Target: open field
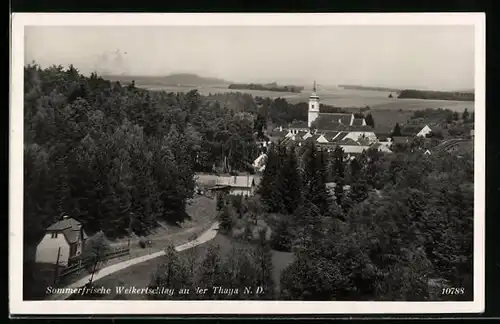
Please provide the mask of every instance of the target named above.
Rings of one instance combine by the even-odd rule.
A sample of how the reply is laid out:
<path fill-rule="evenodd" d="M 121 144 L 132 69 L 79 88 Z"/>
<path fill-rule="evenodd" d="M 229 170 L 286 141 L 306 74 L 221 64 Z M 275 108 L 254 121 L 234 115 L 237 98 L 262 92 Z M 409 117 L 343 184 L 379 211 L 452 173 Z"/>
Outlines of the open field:
<path fill-rule="evenodd" d="M 318 90 L 317 93 L 322 103 L 340 107 L 363 107 L 368 106 L 373 110 L 417 110 L 429 108 L 444 108 L 456 111 L 461 112 L 466 108 L 470 111 L 474 111 L 474 102 L 460 101 L 437 100 L 415 99 L 406 99 L 388 98 L 389 92 L 377 91 L 342 89 L 333 89 L 331 90 Z M 275 98 L 279 97 L 287 99 L 290 103 L 307 102 L 311 89 L 306 89 L 300 93 L 276 92 L 270 91 L 248 90 L 232 90 L 223 85 L 219 86 L 159 86 L 137 85 L 144 88 L 154 90 L 162 90 L 172 92 L 185 92 L 196 89 L 203 94 L 215 93 L 238 92 L 247 93 L 256 96 Z"/>
<path fill-rule="evenodd" d="M 379 109 L 381 110 L 372 110 L 371 113 L 373 117 L 375 124 L 375 132 L 386 133 L 391 133 L 396 123 L 398 123 L 401 125 L 405 124 L 410 118 L 414 113 L 410 110 L 401 110 L 403 111 L 395 110 L 385 110 Z"/>
<path fill-rule="evenodd" d="M 152 273 L 155 271 L 156 267 L 168 261 L 166 257 L 162 256 L 146 262 L 128 268 L 108 276 L 101 280 L 95 282 L 96 286 L 100 287 L 111 288 L 112 292 L 110 295 L 106 295 L 100 298 L 106 300 L 143 300 L 147 299 L 147 295 L 121 295 L 116 293 L 115 286 L 134 286 L 138 288 L 143 287 L 147 287 L 150 281 Z M 221 255 L 231 253 L 234 245 L 240 245 L 243 243 L 237 243 L 222 235 L 218 234 L 212 241 L 185 251 L 179 252 L 182 257 L 187 257 L 190 255 L 196 255 L 196 262 L 199 264 L 204 257 L 208 248 L 212 245 L 219 245 Z M 279 289 L 279 280 L 281 271 L 289 265 L 293 260 L 293 254 L 291 253 L 273 251 L 273 277 L 277 285 L 277 289 Z"/>

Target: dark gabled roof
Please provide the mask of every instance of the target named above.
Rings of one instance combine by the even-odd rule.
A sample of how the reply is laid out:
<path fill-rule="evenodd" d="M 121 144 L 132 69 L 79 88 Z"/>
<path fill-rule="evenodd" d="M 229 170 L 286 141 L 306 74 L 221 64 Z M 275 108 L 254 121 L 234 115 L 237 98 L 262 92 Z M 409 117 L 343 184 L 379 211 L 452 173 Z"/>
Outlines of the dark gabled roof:
<path fill-rule="evenodd" d="M 353 126 L 363 126 L 363 124 L 364 118 L 355 118 L 353 121 Z"/>
<path fill-rule="evenodd" d="M 322 132 L 335 131 L 339 131 L 348 130 L 349 126 L 344 124 L 340 124 L 336 122 L 332 121 L 319 119 L 316 125 L 318 131 Z"/>
<path fill-rule="evenodd" d="M 421 131 L 425 126 L 424 124 L 422 127 L 422 125 L 406 124 L 408 125 L 404 125 L 401 129 L 401 132 L 402 134 L 415 135 Z"/>
<path fill-rule="evenodd" d="M 298 133 L 293 136 L 296 136 L 297 141 L 298 139 L 302 139 L 307 133 L 308 132 L 300 131 Z"/>
<path fill-rule="evenodd" d="M 333 139 L 334 138 L 339 134 L 339 131 L 327 131 L 329 132 L 324 132 L 322 133 L 325 138 L 329 141 Z"/>
<path fill-rule="evenodd" d="M 331 122 L 338 123 L 345 125 L 350 125 L 352 116 L 352 114 L 338 113 L 320 113 L 319 115 L 319 119 Z"/>
<path fill-rule="evenodd" d="M 297 122 L 293 122 L 287 127 L 290 129 L 308 129 L 308 123 L 304 121 L 295 121 Z"/>
<path fill-rule="evenodd" d="M 47 231 L 52 232 L 62 232 L 69 244 L 76 243 L 79 237 L 81 228 L 81 223 L 72 218 L 67 218 L 53 224 L 47 228 Z M 83 239 L 87 238 L 85 231 L 83 231 Z"/>
<path fill-rule="evenodd" d="M 81 223 L 72 218 L 67 218 L 53 224 L 47 228 L 47 231 L 61 231 L 70 228 L 79 228 L 81 225 Z"/>
<path fill-rule="evenodd" d="M 337 143 L 341 141 L 349 132 L 345 131 L 340 131 L 342 132 L 337 132 L 337 136 L 334 138 L 329 139 L 328 138 L 329 142 L 333 142 Z"/>
<path fill-rule="evenodd" d="M 274 131 L 268 134 L 269 137 L 278 138 L 284 137 L 287 133 L 288 135 L 288 131 Z"/>
<path fill-rule="evenodd" d="M 404 144 L 408 142 L 409 141 L 409 137 L 403 136 L 394 136 L 393 138 L 392 136 L 392 141 L 397 144 Z"/>
<path fill-rule="evenodd" d="M 360 145 L 359 143 L 354 140 L 350 138 L 346 138 L 348 139 L 343 139 L 337 142 L 340 144 L 345 145 L 352 145 L 357 146 L 355 145 Z"/>
<path fill-rule="evenodd" d="M 314 136 L 307 138 L 315 142 L 317 141 L 317 139 L 322 135 L 318 134 L 317 134 L 313 135 Z"/>

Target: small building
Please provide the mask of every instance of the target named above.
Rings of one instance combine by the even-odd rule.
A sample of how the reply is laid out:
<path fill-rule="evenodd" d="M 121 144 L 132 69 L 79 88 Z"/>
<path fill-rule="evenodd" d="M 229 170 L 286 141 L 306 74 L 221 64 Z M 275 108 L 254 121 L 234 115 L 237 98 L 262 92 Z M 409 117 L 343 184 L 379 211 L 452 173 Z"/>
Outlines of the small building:
<path fill-rule="evenodd" d="M 85 242 L 88 237 L 83 228 L 82 224 L 76 220 L 67 216 L 63 216 L 63 219 L 53 224 L 47 228 L 44 236 L 36 248 L 36 262 L 41 263 L 47 263 L 58 264 L 66 267 L 70 261 L 76 258 L 82 253 Z"/>
<path fill-rule="evenodd" d="M 301 122 L 293 122 L 293 123 L 289 125 L 288 130 L 293 133 L 291 134 L 296 134 L 300 132 L 304 132 L 305 133 L 309 132 L 309 127 L 307 123 L 308 122 L 299 121 Z"/>
<path fill-rule="evenodd" d="M 250 175 L 245 175 L 241 176 L 222 176 L 218 177 L 216 184 L 210 189 L 213 191 L 223 191 L 229 193 L 230 195 L 234 195 L 253 196 L 259 181 L 257 177 Z"/>
<path fill-rule="evenodd" d="M 373 143 L 377 141 L 378 140 L 376 135 L 374 132 L 354 131 L 350 131 L 352 132 L 348 132 L 344 139 L 349 138 L 355 141 L 357 141 L 360 139 L 366 139 L 371 143 Z"/>
<path fill-rule="evenodd" d="M 427 125 L 425 125 L 416 135 L 416 136 L 421 137 L 425 137 L 430 133 L 432 132 L 432 129 Z"/>
<path fill-rule="evenodd" d="M 375 149 L 380 152 L 387 153 L 392 153 L 392 152 L 389 147 L 389 145 L 386 145 L 382 143 L 378 142 L 371 145 L 370 147 Z"/>
<path fill-rule="evenodd" d="M 267 154 L 264 153 L 262 154 L 254 160 L 253 165 L 253 166 L 255 170 L 260 172 L 264 170 L 265 168 L 265 164 L 267 160 Z"/>

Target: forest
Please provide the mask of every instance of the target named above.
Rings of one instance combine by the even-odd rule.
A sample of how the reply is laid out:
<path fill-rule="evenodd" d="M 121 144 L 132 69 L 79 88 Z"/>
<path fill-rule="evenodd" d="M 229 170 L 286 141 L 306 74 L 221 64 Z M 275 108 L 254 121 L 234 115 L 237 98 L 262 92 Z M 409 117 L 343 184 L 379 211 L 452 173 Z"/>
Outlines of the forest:
<path fill-rule="evenodd" d="M 303 86 L 289 85 L 280 86 L 274 82 L 273 83 L 265 84 L 256 84 L 252 83 L 246 84 L 240 84 L 234 83 L 229 85 L 227 89 L 234 89 L 255 90 L 270 91 L 283 92 L 287 92 L 300 93 L 304 88 Z"/>
<path fill-rule="evenodd" d="M 474 101 L 474 92 L 455 92 L 433 91 L 417 90 L 409 89 L 405 89 L 400 92 L 398 96 L 399 99 L 420 99 L 443 100 L 466 101 Z"/>
<path fill-rule="evenodd" d="M 311 141 L 306 146 L 286 148 L 276 144 L 269 152 L 268 161 L 257 197 L 247 198 L 227 196 L 219 201 L 220 232 L 234 239 L 234 229 L 243 223 L 248 226 L 237 240 L 249 243 L 245 249 L 239 248 L 229 253 L 221 253 L 217 246 L 209 248 L 207 255 L 195 266 L 196 272 L 191 272 L 193 260 L 176 257 L 175 262 L 163 266 L 172 270 L 157 269 L 151 280 L 151 288 L 166 282 L 184 282 L 197 285 L 227 285 L 243 290 L 245 286 L 267 286 L 265 295 L 251 296 L 243 295 L 226 297 L 207 295 L 203 299 L 249 299 L 375 301 L 471 300 L 473 291 L 473 155 L 458 159 L 448 153 L 433 155 L 423 155 L 424 138 L 416 138 L 405 148 L 392 155 L 381 153 L 373 149 L 350 161 L 346 160 L 342 149 L 338 148 L 332 152 L 318 151 Z M 275 266 L 272 261 L 273 251 L 293 252 L 293 262 L 282 270 L 277 281 L 272 275 Z M 446 282 L 452 287 L 464 287 L 464 295 L 447 297 L 429 285 L 432 280 Z M 252 233 L 252 224 L 256 224 L 263 219 L 272 229 L 272 236 L 267 240 L 262 229 L 257 238 Z"/>
<path fill-rule="evenodd" d="M 63 213 L 78 219 L 90 233 L 101 230 L 110 238 L 128 235 L 129 225 L 136 234 L 145 235 L 161 221 L 176 224 L 189 217 L 184 212 L 186 202 L 194 193 L 194 172 L 254 172 L 251 163 L 259 154 L 254 133 L 262 134 L 269 123 L 284 125 L 296 120 L 307 120 L 307 103 L 290 104 L 283 98 L 272 99 L 257 97 L 242 93 L 230 93 L 202 95 L 195 90 L 185 93 L 146 90 L 136 87 L 133 79 L 128 86 L 122 86 L 119 81 L 109 81 L 94 73 L 85 77 L 74 67 L 51 66 L 45 69 L 33 63 L 24 68 L 24 224 L 25 238 L 30 244 L 38 241 L 45 228 L 60 218 Z"/>
<path fill-rule="evenodd" d="M 186 201 L 192 196 L 194 187 L 193 172 L 223 168 L 240 171 L 248 170 L 257 153 L 255 144 L 253 118 L 249 112 L 256 109 L 251 96 L 233 94 L 227 95 L 226 106 L 218 103 L 216 96 L 202 97 L 196 90 L 183 94 L 138 89 L 132 84 L 125 87 L 119 83 L 105 80 L 95 74 L 85 77 L 72 66 L 66 69 L 59 65 L 44 69 L 36 65 L 28 65 L 24 71 L 25 86 L 24 112 L 24 229 L 27 242 L 37 242 L 44 229 L 64 213 L 81 221 L 90 233 L 101 230 L 110 238 L 126 235 L 131 217 L 133 231 L 140 235 L 155 227 L 158 219 L 174 224 L 183 221 L 187 216 L 184 211 Z M 227 108 L 235 102 L 249 102 L 249 107 L 242 105 L 243 111 Z"/>

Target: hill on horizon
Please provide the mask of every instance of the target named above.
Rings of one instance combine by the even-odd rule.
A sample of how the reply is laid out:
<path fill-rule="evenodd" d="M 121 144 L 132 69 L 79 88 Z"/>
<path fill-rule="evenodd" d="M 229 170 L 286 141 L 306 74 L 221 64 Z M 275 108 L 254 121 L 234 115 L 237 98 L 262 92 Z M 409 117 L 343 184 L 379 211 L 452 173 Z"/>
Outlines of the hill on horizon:
<path fill-rule="evenodd" d="M 200 76 L 196 74 L 190 73 L 177 73 L 164 76 L 156 76 L 124 75 L 103 75 L 103 78 L 108 79 L 112 81 L 118 81 L 126 83 L 130 83 L 134 80 L 137 85 L 153 85 L 174 86 L 181 85 L 185 86 L 194 85 L 221 85 L 230 84 L 233 82 L 222 79 L 210 77 L 206 77 Z"/>

